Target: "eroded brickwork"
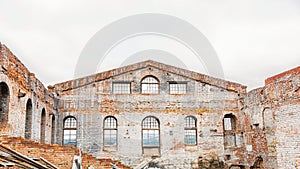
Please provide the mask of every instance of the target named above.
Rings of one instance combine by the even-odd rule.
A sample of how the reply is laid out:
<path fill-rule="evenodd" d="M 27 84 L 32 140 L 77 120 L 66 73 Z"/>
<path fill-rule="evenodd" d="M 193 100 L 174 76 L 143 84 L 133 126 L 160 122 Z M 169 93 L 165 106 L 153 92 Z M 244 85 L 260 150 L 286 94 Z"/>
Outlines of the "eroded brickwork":
<path fill-rule="evenodd" d="M 252 117 L 249 122 L 250 126 L 259 132 L 260 132 L 263 140 L 257 143 L 265 143 L 260 150 L 255 152 L 258 153 L 263 157 L 266 166 L 273 168 L 299 168 L 300 148 L 300 138 L 299 134 L 300 128 L 300 118 L 299 114 L 300 110 L 299 106 L 300 102 L 300 67 L 298 67 L 290 70 L 269 78 L 265 80 L 266 85 L 264 87 L 256 89 L 248 93 L 245 104 L 247 105 L 246 111 L 250 118 Z"/>
<path fill-rule="evenodd" d="M 88 77 L 55 85 L 54 89 L 60 97 L 59 117 L 61 122 L 68 116 L 73 115 L 78 121 L 78 131 L 77 144 L 83 150 L 100 157 L 111 157 L 123 160 L 123 162 L 129 165 L 137 165 L 155 153 L 148 155 L 142 145 L 142 128 L 141 124 L 144 118 L 148 116 L 155 116 L 160 121 L 160 145 L 157 153 L 160 157 L 160 163 L 171 168 L 190 168 L 192 162 L 200 156 L 215 152 L 223 158 L 225 153 L 230 154 L 232 159 L 232 164 L 238 161 L 245 162 L 237 157 L 237 153 L 242 150 L 244 141 L 242 138 L 243 125 L 239 119 L 236 136 L 237 140 L 237 145 L 234 152 L 230 151 L 224 152 L 223 141 L 223 118 L 225 114 L 233 114 L 237 117 L 243 117 L 239 110 L 239 100 L 241 95 L 245 95 L 246 91 L 244 86 L 219 79 L 213 79 L 209 77 L 151 61 L 135 64 L 135 65 L 98 74 Z M 117 146 L 113 149 L 105 147 L 103 141 L 103 121 L 106 116 L 113 116 L 117 119 L 118 127 Z M 197 119 L 197 145 L 184 145 L 184 118 L 191 115 Z M 158 94 L 141 94 L 141 80 L 148 75 L 155 76 L 159 81 L 159 87 L 160 89 Z M 112 87 L 114 82 L 122 82 L 129 81 L 131 85 L 131 94 L 114 94 Z M 173 95 L 169 93 L 169 82 L 187 82 L 187 93 Z M 61 123 L 59 128 L 64 127 Z"/>
<path fill-rule="evenodd" d="M 270 168 L 299 168 L 300 155 L 299 116 L 300 103 L 299 98 L 300 77 L 299 67 L 267 79 L 265 86 L 246 93 L 246 86 L 152 61 L 147 61 L 81 78 L 49 86 L 47 90 L 43 85 L 5 46 L 1 45 L 0 55 L 1 69 L 0 79 L 1 130 L 2 135 L 17 136 L 25 137 L 25 125 L 29 133 L 29 139 L 48 143 L 53 142 L 61 145 L 69 143 L 75 145 L 82 151 L 99 158 L 116 159 L 129 166 L 138 166 L 144 163 L 166 168 Z M 146 130 L 142 123 L 148 117 L 152 117 L 158 121 L 157 134 L 151 135 L 158 143 L 151 147 L 147 147 L 144 142 Z M 156 94 L 148 94 L 142 93 L 142 82 L 144 78 L 150 76 L 157 80 L 158 88 Z M 183 94 L 170 94 L 170 84 L 185 84 L 186 88 Z M 114 88 L 115 83 L 127 84 L 123 86 L 130 86 L 129 93 L 117 94 Z M 105 126 L 105 121 L 108 117 L 115 119 L 116 125 L 110 128 Z M 186 126 L 186 117 L 195 118 L 195 125 L 191 128 Z M 187 132 L 197 131 L 195 135 L 189 136 L 193 140 L 188 140 Z M 66 120 L 70 117 L 74 118 L 74 124 Z M 109 129 L 110 135 L 104 133 Z M 45 116 L 41 115 L 44 108 Z M 106 138 L 112 139 L 107 142 Z M 30 102 L 32 107 L 28 106 Z"/>
<path fill-rule="evenodd" d="M 9 110 L 7 121 L 5 125 L 1 127 L 1 135 L 20 136 L 25 137 L 26 110 L 26 106 L 29 100 L 32 104 L 31 112 L 32 114 L 28 120 L 30 125 L 30 139 L 40 141 L 41 137 L 41 120 L 42 110 L 45 109 L 45 116 L 46 120 L 44 126 L 45 132 L 47 133 L 45 137 L 45 141 L 49 143 L 51 142 L 51 116 L 57 115 L 55 100 L 52 93 L 49 92 L 40 81 L 36 78 L 34 74 L 30 72 L 6 46 L 0 44 L 0 79 L 1 83 L 6 84 L 8 87 L 9 96 L 8 101 L 9 105 L 7 105 Z"/>
<path fill-rule="evenodd" d="M 1 136 L 0 139 L 0 143 L 5 146 L 7 146 L 12 149 L 23 155 L 33 158 L 38 159 L 42 157 L 60 169 L 68 169 L 72 168 L 74 156 L 81 155 L 78 149 L 72 146 L 59 146 L 56 144 L 46 144 L 18 137 L 5 137 Z M 130 167 L 124 166 L 118 161 L 112 161 L 111 159 L 105 158 L 101 159 L 97 159 L 91 155 L 82 152 L 82 167 L 87 168 L 93 166 L 94 168 L 105 169 L 111 169 L 111 164 L 117 164 L 120 169 L 130 169 Z M 12 166 L 13 169 L 18 166 Z"/>

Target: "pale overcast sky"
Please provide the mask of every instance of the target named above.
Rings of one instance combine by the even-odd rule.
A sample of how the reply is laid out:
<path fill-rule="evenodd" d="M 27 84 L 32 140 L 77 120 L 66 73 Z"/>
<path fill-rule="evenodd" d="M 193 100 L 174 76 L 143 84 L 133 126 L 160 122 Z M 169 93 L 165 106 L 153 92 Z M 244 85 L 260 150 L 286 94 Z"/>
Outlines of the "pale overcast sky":
<path fill-rule="evenodd" d="M 83 49 L 89 40 L 100 30 L 105 26 L 124 17 L 134 15 L 146 13 L 158 13 L 177 17 L 193 25 L 206 37 L 216 52 L 221 63 L 226 80 L 237 82 L 248 86 L 248 90 L 262 86 L 266 78 L 300 65 L 300 0 L 209 0 L 205 1 L 193 0 L 125 0 L 92 0 L 88 1 L 80 0 L 29 0 L 25 1 L 17 0 L 0 0 L 0 42 L 6 45 L 46 86 L 52 84 L 72 79 L 77 61 Z M 129 39 L 121 43 L 108 53 L 106 58 L 99 66 L 99 71 L 117 67 L 127 58 L 135 52 L 143 51 L 149 49 L 155 49 L 173 54 L 183 62 L 192 70 L 205 73 L 204 69 L 198 68 L 191 53 L 181 45 L 168 38 L 146 35 Z"/>

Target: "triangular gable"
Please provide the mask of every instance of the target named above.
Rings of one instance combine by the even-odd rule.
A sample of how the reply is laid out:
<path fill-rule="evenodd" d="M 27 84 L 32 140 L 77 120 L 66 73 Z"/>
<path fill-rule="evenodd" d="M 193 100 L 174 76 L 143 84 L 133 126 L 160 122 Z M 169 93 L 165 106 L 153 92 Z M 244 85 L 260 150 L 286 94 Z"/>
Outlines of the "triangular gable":
<path fill-rule="evenodd" d="M 158 69 L 163 70 L 167 72 L 181 76 L 182 76 L 211 85 L 222 88 L 224 89 L 241 93 L 246 93 L 246 86 L 236 83 L 217 78 L 206 75 L 192 71 L 165 64 L 161 63 L 152 60 L 149 60 L 137 63 L 136 63 L 126 66 L 98 73 L 88 76 L 56 84 L 53 86 L 49 86 L 49 89 L 53 89 L 59 91 L 64 91 L 71 90 L 77 88 L 96 82 L 111 78 L 111 77 L 116 76 L 133 71 L 146 68 L 148 67 L 152 67 Z"/>

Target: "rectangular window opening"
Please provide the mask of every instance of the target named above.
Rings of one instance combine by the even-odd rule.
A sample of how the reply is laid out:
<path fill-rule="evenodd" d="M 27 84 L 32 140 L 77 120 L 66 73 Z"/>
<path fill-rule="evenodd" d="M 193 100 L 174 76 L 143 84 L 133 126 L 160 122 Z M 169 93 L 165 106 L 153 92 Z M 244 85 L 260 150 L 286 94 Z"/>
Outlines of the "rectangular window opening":
<path fill-rule="evenodd" d="M 186 94 L 187 92 L 187 83 L 180 83 L 174 82 L 170 82 L 169 85 L 170 94 Z"/>
<path fill-rule="evenodd" d="M 131 87 L 130 82 L 114 82 L 113 85 L 113 93 L 116 94 L 130 94 L 131 92 Z"/>

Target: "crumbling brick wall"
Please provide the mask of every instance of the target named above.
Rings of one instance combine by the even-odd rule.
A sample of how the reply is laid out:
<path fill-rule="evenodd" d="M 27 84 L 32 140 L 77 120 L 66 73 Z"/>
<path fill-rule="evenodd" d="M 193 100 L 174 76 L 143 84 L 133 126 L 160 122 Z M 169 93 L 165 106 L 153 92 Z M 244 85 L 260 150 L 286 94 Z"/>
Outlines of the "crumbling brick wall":
<path fill-rule="evenodd" d="M 219 79 L 213 78 L 170 66 L 150 61 L 148 61 L 130 66 L 101 73 L 91 76 L 66 82 L 53 86 L 53 91 L 59 95 L 59 128 L 63 128 L 63 119 L 71 115 L 77 119 L 78 123 L 77 146 L 81 148 L 83 151 L 88 152 L 100 157 L 108 157 L 120 159 L 125 163 L 129 165 L 135 165 L 148 158 L 143 152 L 141 131 L 142 132 L 141 124 L 144 118 L 148 116 L 154 116 L 158 118 L 160 123 L 160 164 L 164 165 L 168 165 L 172 164 L 176 167 L 190 168 L 192 162 L 200 156 L 204 156 L 209 153 L 216 152 L 223 161 L 225 155 L 231 155 L 229 163 L 246 163 L 240 155 L 244 150 L 244 141 L 243 137 L 244 125 L 244 116 L 240 109 L 242 106 L 241 101 L 246 92 L 245 87 L 241 85 Z M 103 121 L 106 116 L 114 116 L 118 121 L 118 144 L 115 150 L 107 150 L 103 145 Z M 225 114 L 232 114 L 237 117 L 236 146 L 231 148 L 224 149 L 223 124 L 223 119 Z M 197 145 L 193 146 L 188 146 L 184 144 L 184 117 L 191 115 L 197 118 Z M 153 75 L 159 80 L 160 90 L 159 94 L 141 94 L 140 89 L 140 83 L 142 78 L 148 75 Z M 169 81 L 182 82 L 187 82 L 187 94 L 169 95 Z M 131 85 L 131 94 L 113 94 L 112 83 L 121 81 L 130 81 Z M 58 130 L 61 134 L 64 131 Z M 58 140 L 62 142 L 62 137 Z"/>
<path fill-rule="evenodd" d="M 251 157 L 249 163 L 254 163 L 254 156 L 249 154 L 253 153 L 257 156 L 261 156 L 264 161 L 264 166 L 267 168 L 295 168 L 299 167 L 300 147 L 299 145 L 300 139 L 299 133 L 300 129 L 299 121 L 300 122 L 299 114 L 300 110 L 300 94 L 299 90 L 300 86 L 300 67 L 295 68 L 290 70 L 269 78 L 265 82 L 265 86 L 249 92 L 245 101 L 246 108 L 245 112 L 249 117 L 249 127 L 248 137 L 253 138 L 255 132 L 256 138 L 261 138 L 256 141 L 250 140 L 246 143 L 252 147 L 252 151 L 248 151 L 249 156 Z M 256 151 L 254 148 L 256 145 Z"/>
<path fill-rule="evenodd" d="M 141 123 L 146 116 L 155 116 L 159 120 L 160 141 L 159 156 L 156 160 L 160 166 L 191 168 L 197 159 L 206 157 L 210 154 L 216 154 L 218 161 L 224 162 L 226 166 L 234 168 L 247 168 L 261 166 L 268 168 L 296 168 L 300 165 L 299 110 L 300 67 L 288 71 L 267 79 L 264 86 L 246 93 L 246 86 L 152 61 L 147 61 L 81 78 L 49 86 L 47 90 L 44 86 L 9 50 L 6 46 L 0 44 L 0 92 L 1 96 L 0 105 L 0 134 L 12 136 L 25 136 L 26 110 L 31 110 L 29 133 L 32 140 L 41 141 L 41 129 L 45 128 L 45 143 L 53 142 L 63 145 L 63 137 L 64 119 L 69 116 L 74 116 L 77 121 L 77 147 L 87 153 L 103 158 L 119 159 L 132 167 L 151 157 L 143 153 L 142 142 L 142 132 Z M 103 146 L 103 119 L 108 116 L 114 116 L 118 123 L 117 133 L 118 142 L 116 148 L 108 148 Z M 192 146 L 184 145 L 184 118 L 191 115 L 197 119 L 197 144 Z M 159 94 L 141 94 L 141 80 L 148 75 L 155 76 L 159 81 Z M 113 94 L 112 83 L 125 81 L 131 84 L 131 94 Z M 185 82 L 187 86 L 187 94 L 169 94 L 169 82 Z M 45 126 L 41 126 L 42 112 L 43 108 L 45 112 Z M 228 118 L 232 126 L 227 130 Z"/>
<path fill-rule="evenodd" d="M 49 143 L 51 142 L 51 131 L 52 125 L 51 116 L 57 115 L 56 106 L 54 100 L 53 94 L 48 91 L 40 81 L 36 78 L 34 74 L 30 72 L 12 52 L 4 45 L 0 43 L 0 82 L 5 84 L 8 86 L 9 96 L 9 112 L 7 122 L 5 126 L 1 126 L 1 135 L 20 136 L 24 137 L 25 133 L 26 109 L 26 105 L 29 99 L 31 100 L 32 104 L 31 129 L 30 131 L 31 135 L 30 139 L 36 140 L 40 140 L 41 132 L 41 119 L 42 109 L 46 109 L 46 115 L 45 132 L 46 134 L 45 141 Z"/>
<path fill-rule="evenodd" d="M 56 144 L 49 144 L 41 143 L 34 141 L 18 137 L 12 137 L 0 136 L 0 144 L 9 148 L 19 153 L 32 159 L 38 160 L 42 157 L 60 169 L 68 169 L 72 168 L 73 163 L 74 159 L 74 156 L 81 156 L 82 160 L 82 168 L 86 169 L 91 166 L 95 168 L 104 169 L 111 169 L 111 164 L 115 164 L 121 169 L 130 169 L 130 167 L 125 166 L 118 161 L 114 161 L 108 158 L 104 159 L 97 159 L 90 155 L 85 153 L 81 153 L 76 147 L 70 146 L 60 146 Z M 10 168 L 19 168 L 15 165 Z M 40 162 L 42 161 L 37 161 Z M 22 168 L 24 167 L 19 167 Z"/>

